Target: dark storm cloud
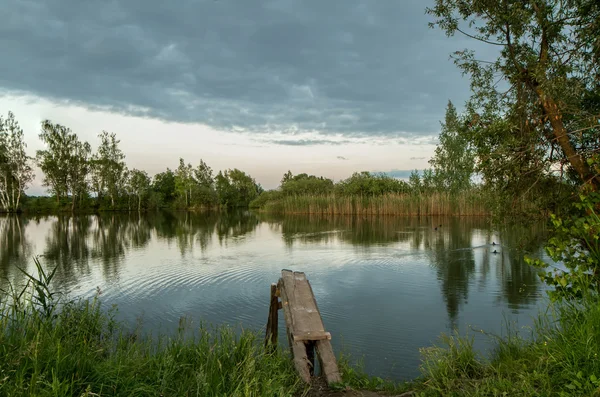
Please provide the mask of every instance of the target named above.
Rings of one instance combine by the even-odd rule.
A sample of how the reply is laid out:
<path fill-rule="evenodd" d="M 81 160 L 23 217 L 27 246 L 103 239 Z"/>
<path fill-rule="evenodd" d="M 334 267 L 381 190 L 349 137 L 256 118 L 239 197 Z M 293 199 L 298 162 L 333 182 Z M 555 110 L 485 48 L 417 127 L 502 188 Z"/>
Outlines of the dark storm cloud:
<path fill-rule="evenodd" d="M 235 1 L 231 0 L 180 0 L 173 2 L 154 0 L 2 0 L 0 88 L 10 92 L 23 92 L 112 111 L 183 122 L 200 122 L 224 130 L 293 133 L 308 131 L 357 137 L 374 136 L 413 137 L 438 131 L 446 102 L 451 97 L 461 102 L 466 96 L 468 87 L 448 58 L 450 51 L 464 46 L 454 40 L 446 39 L 441 32 L 428 29 L 424 8 L 430 3 L 419 0 L 302 0 Z"/>

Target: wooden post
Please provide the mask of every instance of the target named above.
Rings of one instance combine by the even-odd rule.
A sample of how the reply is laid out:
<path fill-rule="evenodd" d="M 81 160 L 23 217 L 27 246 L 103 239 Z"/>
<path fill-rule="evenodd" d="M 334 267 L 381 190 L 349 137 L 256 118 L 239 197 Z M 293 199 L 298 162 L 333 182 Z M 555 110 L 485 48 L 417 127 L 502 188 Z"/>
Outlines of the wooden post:
<path fill-rule="evenodd" d="M 266 328 L 265 345 L 266 347 L 270 343 L 273 350 L 277 348 L 278 330 L 278 317 L 279 303 L 277 295 L 277 284 L 272 283 L 270 289 L 270 305 L 268 319 Z"/>

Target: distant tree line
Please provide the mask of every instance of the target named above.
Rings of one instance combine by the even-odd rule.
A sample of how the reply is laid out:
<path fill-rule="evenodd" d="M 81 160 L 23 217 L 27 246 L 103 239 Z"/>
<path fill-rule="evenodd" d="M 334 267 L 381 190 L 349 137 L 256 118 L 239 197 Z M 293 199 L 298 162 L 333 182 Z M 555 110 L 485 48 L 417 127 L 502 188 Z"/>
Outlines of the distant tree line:
<path fill-rule="evenodd" d="M 40 140 L 45 144 L 45 148 L 36 152 L 35 157 L 28 156 L 22 130 L 13 113 L 9 112 L 6 118 L 0 116 L 0 210 L 10 212 L 22 209 L 37 211 L 52 210 L 134 210 L 168 208 L 182 209 L 232 207 L 245 207 L 264 190 L 251 176 L 238 169 L 223 170 L 214 175 L 212 170 L 201 158 L 196 168 L 181 158 L 175 171 L 169 168 L 151 178 L 146 171 L 127 167 L 125 160 L 126 156 L 120 148 L 116 134 L 103 131 L 98 135 L 99 145 L 94 153 L 90 144 L 81 140 L 78 135 L 65 126 L 45 120 L 41 123 Z M 26 197 L 24 192 L 34 179 L 33 164 L 37 164 L 43 173 L 42 182 L 52 197 Z"/>

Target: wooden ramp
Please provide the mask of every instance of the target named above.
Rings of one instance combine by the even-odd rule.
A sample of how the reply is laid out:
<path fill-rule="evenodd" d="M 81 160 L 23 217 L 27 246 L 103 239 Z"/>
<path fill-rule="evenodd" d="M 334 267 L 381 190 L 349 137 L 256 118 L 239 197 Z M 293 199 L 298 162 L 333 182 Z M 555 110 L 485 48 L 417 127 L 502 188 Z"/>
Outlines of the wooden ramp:
<path fill-rule="evenodd" d="M 289 344 L 292 351 L 295 366 L 303 380 L 308 383 L 314 373 L 315 349 L 320 363 L 321 373 L 329 384 L 342 382 L 334 353 L 330 342 L 331 334 L 325 331 L 323 323 L 311 286 L 303 272 L 295 272 L 283 269 L 281 278 L 278 283 L 271 285 L 271 298 L 265 343 L 275 348 L 277 344 L 278 322 L 278 309 L 283 309 Z"/>

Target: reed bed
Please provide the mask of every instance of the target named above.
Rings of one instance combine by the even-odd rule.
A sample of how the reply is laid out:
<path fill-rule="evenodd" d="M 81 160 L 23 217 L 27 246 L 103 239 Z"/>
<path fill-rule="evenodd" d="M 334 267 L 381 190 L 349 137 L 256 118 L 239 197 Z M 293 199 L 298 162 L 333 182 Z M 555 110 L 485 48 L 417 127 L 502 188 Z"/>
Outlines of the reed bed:
<path fill-rule="evenodd" d="M 489 216 L 501 211 L 499 201 L 491 194 L 479 189 L 473 189 L 468 191 L 453 194 L 445 192 L 434 192 L 427 194 L 403 193 L 392 193 L 380 195 L 365 196 L 337 195 L 333 193 L 322 195 L 299 195 L 277 196 L 270 200 L 265 201 L 259 208 L 265 212 L 291 214 L 351 215 L 387 215 L 410 216 Z M 540 211 L 532 202 L 530 197 L 520 197 L 513 200 L 509 205 L 511 213 L 535 213 Z"/>
<path fill-rule="evenodd" d="M 455 195 L 437 192 L 426 195 L 422 194 L 388 194 L 376 196 L 342 196 L 333 194 L 327 195 L 308 195 L 286 196 L 266 203 L 262 209 L 268 212 L 340 215 L 382 215 L 435 216 L 451 215 L 464 216 L 486 216 L 492 213 L 488 204 L 488 198 L 479 191 L 470 191 Z"/>

